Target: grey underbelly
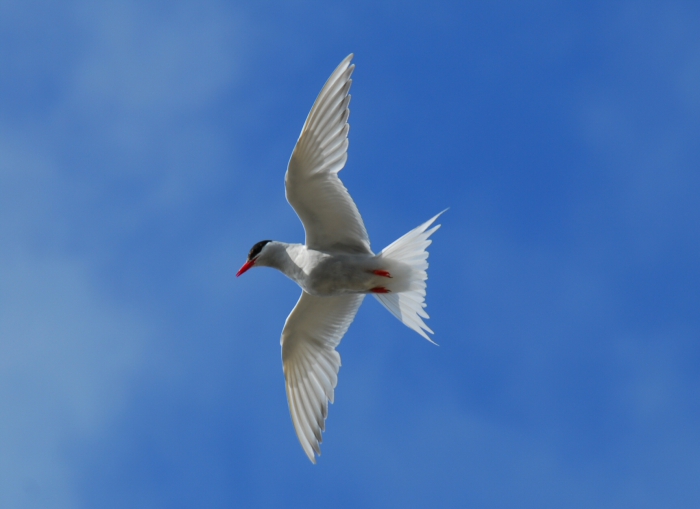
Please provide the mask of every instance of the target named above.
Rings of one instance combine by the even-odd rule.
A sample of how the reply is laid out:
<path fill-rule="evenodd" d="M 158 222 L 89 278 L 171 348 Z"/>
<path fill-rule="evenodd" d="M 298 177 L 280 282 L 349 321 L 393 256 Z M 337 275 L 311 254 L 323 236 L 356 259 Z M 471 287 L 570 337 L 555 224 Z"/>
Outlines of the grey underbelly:
<path fill-rule="evenodd" d="M 305 290 L 309 293 L 320 296 L 326 296 L 350 293 L 365 293 L 375 286 L 375 282 L 376 276 L 363 267 L 355 266 L 339 261 L 329 260 L 320 264 L 314 270 L 306 279 L 305 284 Z"/>

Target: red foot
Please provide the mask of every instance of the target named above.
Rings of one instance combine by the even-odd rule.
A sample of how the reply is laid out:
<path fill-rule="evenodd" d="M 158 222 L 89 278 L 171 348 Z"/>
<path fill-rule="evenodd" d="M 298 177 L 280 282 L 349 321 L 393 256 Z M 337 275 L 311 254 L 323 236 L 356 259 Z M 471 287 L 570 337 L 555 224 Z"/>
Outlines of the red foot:
<path fill-rule="evenodd" d="M 392 277 L 388 271 L 382 270 L 375 270 L 371 272 L 378 276 L 390 278 L 392 278 Z"/>
<path fill-rule="evenodd" d="M 390 290 L 386 289 L 388 288 L 383 287 L 379 286 L 381 287 L 375 287 L 371 289 L 370 288 L 370 292 L 375 293 L 382 293 L 380 294 L 390 293 Z"/>

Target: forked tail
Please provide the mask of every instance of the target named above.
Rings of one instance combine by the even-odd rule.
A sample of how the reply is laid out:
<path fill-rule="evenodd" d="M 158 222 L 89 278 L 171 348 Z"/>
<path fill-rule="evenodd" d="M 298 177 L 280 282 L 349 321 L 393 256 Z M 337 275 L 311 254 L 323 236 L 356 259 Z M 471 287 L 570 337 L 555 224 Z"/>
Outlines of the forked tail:
<path fill-rule="evenodd" d="M 430 317 L 425 311 L 426 284 L 428 263 L 427 259 L 429 255 L 427 248 L 433 242 L 429 238 L 441 225 L 431 226 L 445 210 L 421 225 L 404 235 L 382 250 L 379 256 L 388 260 L 398 262 L 404 267 L 408 269 L 406 290 L 394 293 L 373 293 L 379 302 L 404 324 L 418 333 L 426 339 L 436 344 L 425 332 L 434 333 L 422 320 Z"/>

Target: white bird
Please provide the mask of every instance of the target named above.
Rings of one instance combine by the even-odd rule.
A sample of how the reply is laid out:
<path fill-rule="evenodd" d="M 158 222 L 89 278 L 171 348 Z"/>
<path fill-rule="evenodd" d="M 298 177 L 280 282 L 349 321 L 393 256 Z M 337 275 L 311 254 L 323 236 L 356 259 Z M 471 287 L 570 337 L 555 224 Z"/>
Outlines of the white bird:
<path fill-rule="evenodd" d="M 281 337 L 282 355 L 289 409 L 299 441 L 311 462 L 315 463 L 320 450 L 329 401 L 333 402 L 341 360 L 336 349 L 354 318 L 365 296 L 371 293 L 399 320 L 432 343 L 426 332 L 434 333 L 422 320 L 428 317 L 425 303 L 429 238 L 441 225 L 431 226 L 442 212 L 397 240 L 377 254 L 372 252 L 368 235 L 357 207 L 337 175 L 347 161 L 351 75 L 355 67 L 350 53 L 331 75 L 318 96 L 306 120 L 289 162 L 285 180 L 287 199 L 302 221 L 306 236 L 306 245 L 266 240 L 256 243 L 250 251 L 247 260 L 238 272 L 237 277 L 253 267 L 265 266 L 278 269 L 302 288 L 301 297 L 287 319 Z"/>

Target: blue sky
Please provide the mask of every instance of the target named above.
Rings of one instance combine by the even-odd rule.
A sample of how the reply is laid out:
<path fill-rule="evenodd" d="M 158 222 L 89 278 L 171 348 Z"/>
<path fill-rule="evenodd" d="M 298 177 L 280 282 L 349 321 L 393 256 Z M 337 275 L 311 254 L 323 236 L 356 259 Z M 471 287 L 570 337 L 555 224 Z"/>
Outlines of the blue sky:
<path fill-rule="evenodd" d="M 700 502 L 700 268 L 700 7 L 694 2 L 237 2 L 56 2 L 0 0 L 0 506 L 10 508 L 348 507 L 607 508 L 697 507 Z M 376 302 L 367 300 L 340 347 L 343 364 L 318 466 L 312 466 L 299 446 L 288 414 L 279 351 L 279 334 L 300 290 L 275 270 L 255 270 L 237 280 L 234 275 L 253 243 L 268 238 L 300 243 L 304 230 L 283 196 L 283 176 L 291 150 L 316 95 L 333 68 L 350 52 L 356 53 L 348 165 L 341 175 L 361 210 L 376 251 L 449 205 L 431 249 L 428 307 L 439 348 L 403 326 Z"/>

